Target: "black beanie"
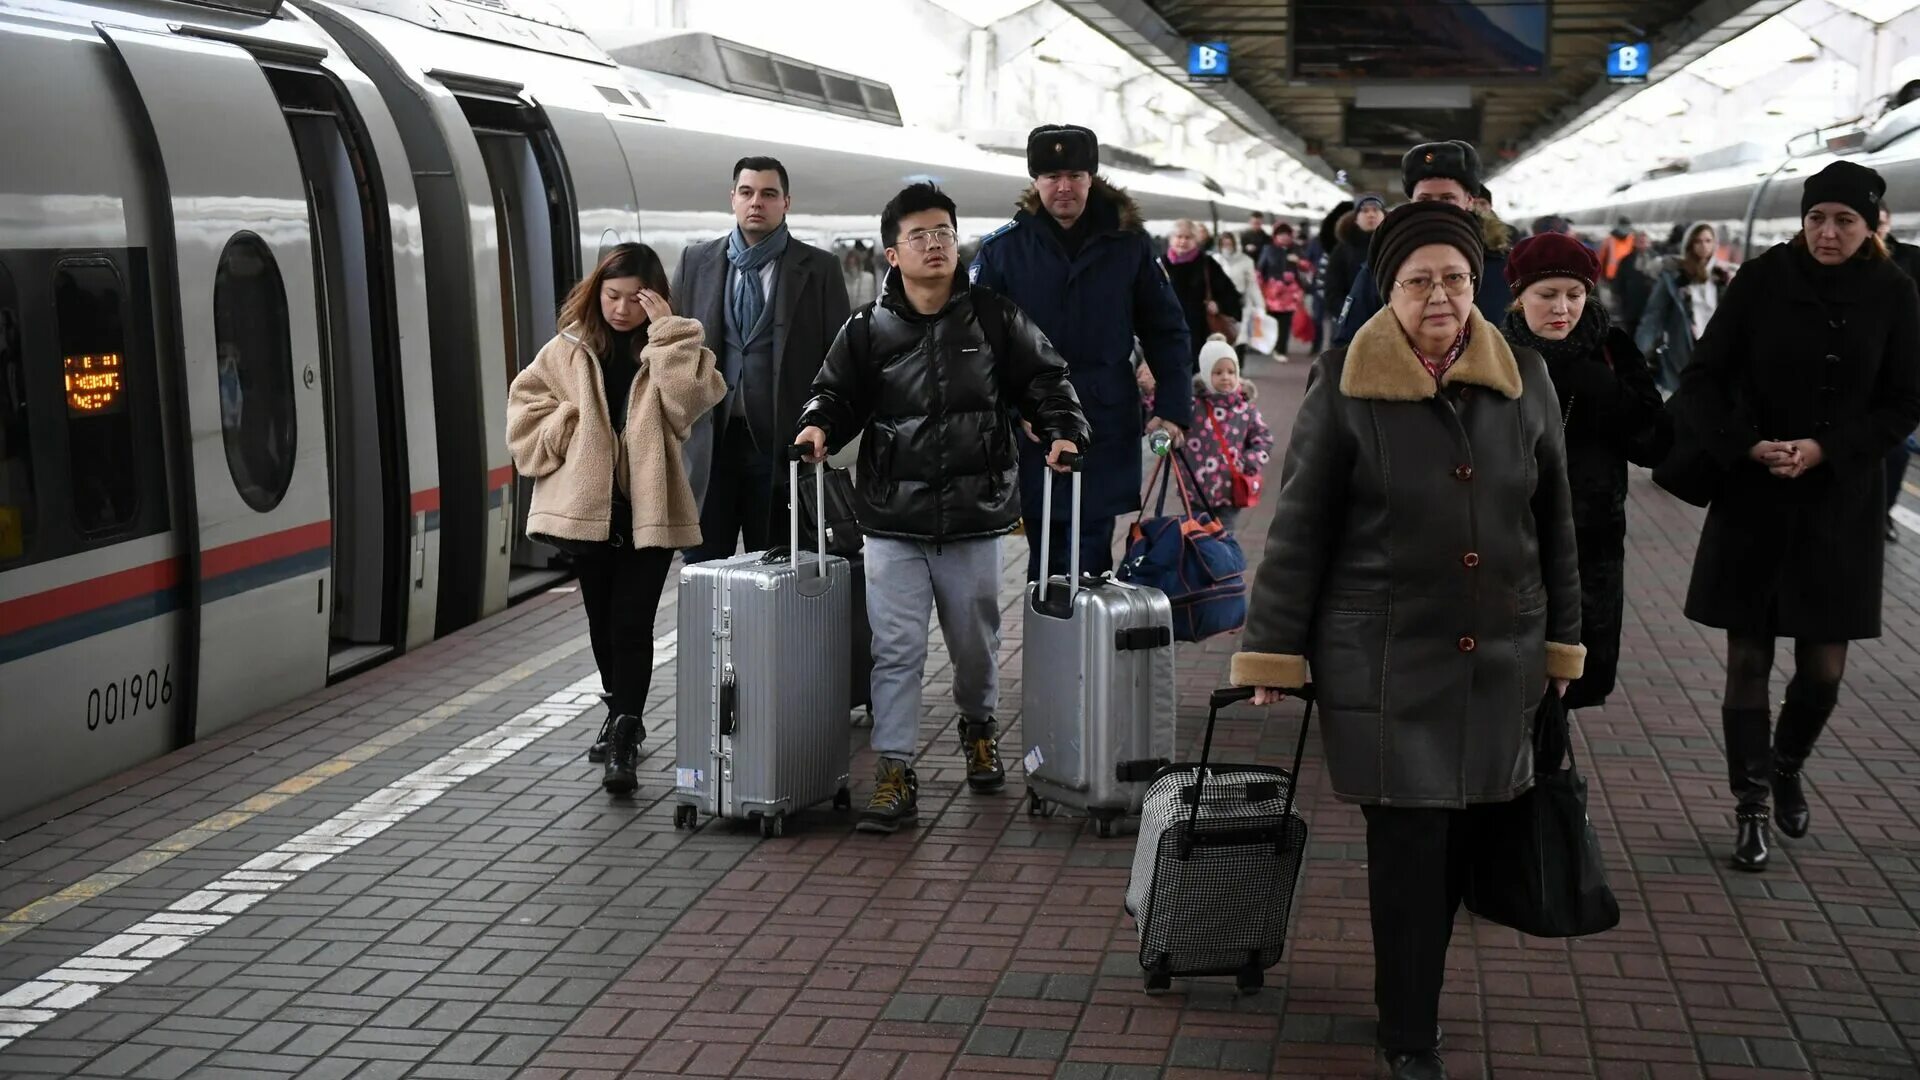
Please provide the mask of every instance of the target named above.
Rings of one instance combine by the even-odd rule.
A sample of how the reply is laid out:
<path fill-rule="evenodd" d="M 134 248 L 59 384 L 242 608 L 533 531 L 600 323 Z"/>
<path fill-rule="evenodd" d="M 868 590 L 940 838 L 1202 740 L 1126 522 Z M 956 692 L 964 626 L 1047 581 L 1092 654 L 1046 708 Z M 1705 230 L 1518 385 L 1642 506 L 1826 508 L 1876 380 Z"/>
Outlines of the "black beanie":
<path fill-rule="evenodd" d="M 1402 156 L 1403 192 L 1410 198 L 1417 183 L 1422 179 L 1436 178 L 1457 180 L 1470 195 L 1476 195 L 1481 189 L 1479 156 L 1472 145 L 1460 140 L 1419 144 Z"/>
<path fill-rule="evenodd" d="M 1372 235 L 1368 256 L 1371 272 L 1383 301 L 1388 297 L 1403 262 L 1417 249 L 1432 244 L 1444 244 L 1457 248 L 1464 256 L 1477 283 L 1484 271 L 1484 247 L 1479 219 L 1465 210 L 1437 200 L 1404 204 L 1390 212 Z"/>
<path fill-rule="evenodd" d="M 1098 144 L 1096 134 L 1088 128 L 1076 125 L 1043 125 L 1030 131 L 1027 147 L 1027 160 L 1030 178 L 1052 172 L 1082 171 L 1090 173 L 1098 173 Z"/>
<path fill-rule="evenodd" d="M 1870 232 L 1877 228 L 1886 186 L 1884 179 L 1875 170 L 1850 161 L 1834 162 L 1805 181 L 1801 203 L 1802 218 L 1817 204 L 1831 202 L 1841 203 L 1852 209 L 1862 217 Z"/>

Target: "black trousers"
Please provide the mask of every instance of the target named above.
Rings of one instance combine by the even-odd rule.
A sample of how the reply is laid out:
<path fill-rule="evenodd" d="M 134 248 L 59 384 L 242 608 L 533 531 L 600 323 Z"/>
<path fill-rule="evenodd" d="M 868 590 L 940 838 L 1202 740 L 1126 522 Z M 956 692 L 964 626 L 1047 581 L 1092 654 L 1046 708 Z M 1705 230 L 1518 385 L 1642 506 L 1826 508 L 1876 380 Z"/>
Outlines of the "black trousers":
<path fill-rule="evenodd" d="M 745 552 L 764 551 L 775 545 L 774 536 L 785 534 L 784 513 L 776 531 L 776 511 L 784 511 L 785 468 L 757 446 L 745 421 L 735 418 L 724 431 L 716 433 L 711 471 L 701 512 L 702 544 L 687 551 L 685 561 L 690 564 L 729 557 L 736 552 L 736 541 L 743 539 Z"/>
<path fill-rule="evenodd" d="M 609 547 L 577 558 L 575 565 L 581 594 L 588 617 L 592 649 L 613 714 L 643 715 L 653 667 L 653 623 L 674 552 L 666 548 Z"/>
<path fill-rule="evenodd" d="M 1113 569 L 1112 541 L 1117 518 L 1081 519 L 1080 568 L 1083 575 L 1097 575 Z M 1049 557 L 1051 564 L 1049 575 L 1066 575 L 1070 568 L 1070 553 L 1067 542 L 1071 523 L 1067 521 L 1052 522 Z M 1029 548 L 1027 578 L 1029 582 L 1039 581 L 1040 572 L 1040 540 L 1043 523 L 1038 517 L 1023 517 L 1025 535 Z"/>
<path fill-rule="evenodd" d="M 1438 1007 L 1455 916 L 1460 906 L 1475 810 L 1362 806 L 1367 828 L 1369 897 L 1374 944 L 1379 1043 L 1388 1052 L 1433 1050 L 1438 1044 Z"/>

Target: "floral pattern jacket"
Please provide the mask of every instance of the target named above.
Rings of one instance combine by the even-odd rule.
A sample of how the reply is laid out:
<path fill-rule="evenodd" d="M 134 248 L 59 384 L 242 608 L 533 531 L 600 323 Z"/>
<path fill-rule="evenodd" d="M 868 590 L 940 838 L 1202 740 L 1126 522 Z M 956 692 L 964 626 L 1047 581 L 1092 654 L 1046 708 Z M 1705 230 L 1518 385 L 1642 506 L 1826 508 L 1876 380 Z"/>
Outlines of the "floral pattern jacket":
<path fill-rule="evenodd" d="M 1196 393 L 1194 401 L 1194 426 L 1188 433 L 1184 453 L 1200 486 L 1199 494 L 1215 509 L 1230 509 L 1232 483 L 1228 456 L 1244 475 L 1259 476 L 1270 461 L 1273 438 L 1258 409 L 1243 388 L 1227 396 L 1212 392 Z"/>

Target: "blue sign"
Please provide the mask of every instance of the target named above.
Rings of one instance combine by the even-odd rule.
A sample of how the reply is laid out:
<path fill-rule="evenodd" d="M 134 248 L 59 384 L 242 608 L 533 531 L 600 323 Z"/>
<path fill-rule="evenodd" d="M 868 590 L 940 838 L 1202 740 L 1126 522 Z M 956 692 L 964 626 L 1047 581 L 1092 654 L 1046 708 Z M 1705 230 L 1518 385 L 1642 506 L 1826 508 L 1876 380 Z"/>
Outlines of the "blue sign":
<path fill-rule="evenodd" d="M 1615 43 L 1609 46 L 1606 74 L 1609 79 L 1640 81 L 1648 77 L 1651 67 L 1651 53 L 1650 44 L 1646 42 L 1630 43 Z"/>
<path fill-rule="evenodd" d="M 1190 77 L 1205 78 L 1226 78 L 1229 74 L 1228 44 L 1224 42 L 1189 43 L 1188 73 Z"/>

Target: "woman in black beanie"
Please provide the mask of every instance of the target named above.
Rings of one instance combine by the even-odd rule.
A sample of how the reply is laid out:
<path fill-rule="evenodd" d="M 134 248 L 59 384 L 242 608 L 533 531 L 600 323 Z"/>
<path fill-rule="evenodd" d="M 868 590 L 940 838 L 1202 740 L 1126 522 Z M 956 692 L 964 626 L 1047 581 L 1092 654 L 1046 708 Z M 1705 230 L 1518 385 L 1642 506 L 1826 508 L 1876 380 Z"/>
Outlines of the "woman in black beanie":
<path fill-rule="evenodd" d="M 1688 618 L 1728 634 L 1726 693 L 1722 711 L 1729 779 L 1736 802 L 1737 834 L 1731 863 L 1741 870 L 1760 871 L 1769 859 L 1768 798 L 1773 795 L 1773 819 L 1789 838 L 1806 835 L 1810 817 L 1800 771 L 1835 706 L 1850 642 L 1880 635 L 1884 461 L 1887 451 L 1920 423 L 1920 295 L 1873 234 L 1886 184 L 1872 169 L 1839 160 L 1805 182 L 1801 233 L 1742 265 L 1702 336 L 1671 405 L 1683 434 L 1703 447 L 1723 471 L 1701 536 L 1685 608 Z M 1778 636 L 1795 638 L 1794 670 L 1772 732 L 1769 683 Z"/>
<path fill-rule="evenodd" d="M 1512 347 L 1474 307 L 1476 277 L 1484 270 L 1480 223 L 1467 211 L 1439 202 L 1416 202 L 1392 211 L 1373 234 L 1369 261 L 1385 303 L 1348 345 L 1320 357 L 1293 426 L 1270 535 L 1252 592 L 1242 651 L 1232 658 L 1231 680 L 1266 702 L 1313 680 L 1327 769 L 1336 797 L 1361 805 L 1365 817 L 1379 1043 L 1392 1077 L 1419 1080 L 1446 1077 L 1438 1051 L 1438 1006 L 1466 862 L 1482 819 L 1468 808 L 1513 800 L 1533 784 L 1531 722 L 1545 696 L 1582 675 L 1581 616 L 1574 533 L 1559 410 L 1540 355 Z"/>

